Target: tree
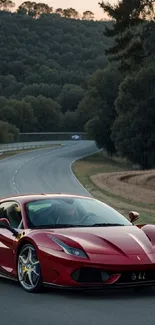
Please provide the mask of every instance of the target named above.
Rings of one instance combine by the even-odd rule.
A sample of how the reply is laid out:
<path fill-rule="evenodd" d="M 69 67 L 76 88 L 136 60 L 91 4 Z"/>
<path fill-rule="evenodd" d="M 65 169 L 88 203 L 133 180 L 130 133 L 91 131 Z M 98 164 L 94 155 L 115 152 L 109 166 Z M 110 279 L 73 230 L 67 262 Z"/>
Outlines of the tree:
<path fill-rule="evenodd" d="M 61 117 L 62 119 L 61 113 L 61 109 L 60 105 L 51 99 L 50 98 L 46 98 L 42 96 L 39 96 L 36 98 L 32 96 L 27 96 L 24 100 L 27 104 L 31 105 L 32 110 L 34 115 L 36 119 L 36 123 L 35 125 L 36 129 L 40 132 L 51 132 L 58 131 L 61 125 Z"/>
<path fill-rule="evenodd" d="M 55 13 L 60 14 L 58 15 L 62 16 L 66 18 L 70 18 L 77 19 L 79 18 L 79 13 L 73 8 L 61 9 L 63 8 L 57 8 L 55 11 Z"/>
<path fill-rule="evenodd" d="M 80 131 L 83 131 L 84 129 L 85 124 L 91 119 L 98 114 L 98 110 L 100 103 L 101 99 L 99 95 L 98 91 L 95 87 L 91 88 L 88 84 L 88 89 L 85 94 L 84 98 L 79 102 L 77 109 L 77 117 L 80 127 Z M 92 79 L 93 77 L 95 75 L 92 75 Z"/>
<path fill-rule="evenodd" d="M 32 130 L 34 128 L 35 124 L 35 119 L 31 105 L 22 100 L 23 101 L 18 101 L 14 99 L 10 100 L 8 100 L 4 102 L 3 106 L 1 106 L 0 113 L 0 120 L 2 120 L 6 122 L 10 122 L 8 123 L 14 125 L 21 131 L 19 132 L 28 132 Z"/>
<path fill-rule="evenodd" d="M 36 3 L 34 2 L 28 1 L 26 1 L 22 3 L 17 10 L 17 13 L 21 14 L 25 13 L 30 16 L 35 17 L 35 12 L 34 8 Z"/>
<path fill-rule="evenodd" d="M 114 19 L 116 24 L 113 29 L 112 32 L 114 36 L 118 31 L 122 30 L 123 32 L 126 27 L 131 26 L 137 25 L 137 22 L 140 22 L 144 20 L 149 17 L 152 17 L 152 15 L 154 11 L 154 0 L 121 0 L 116 4 L 111 5 L 110 3 L 106 1 L 101 1 L 103 2 L 99 3 L 100 7 L 107 13 L 110 18 Z"/>
<path fill-rule="evenodd" d="M 143 44 L 141 38 L 141 29 L 137 28 L 137 26 L 141 25 L 144 21 L 152 16 L 154 12 L 153 0 L 120 0 L 117 4 L 113 5 L 104 1 L 101 3 L 99 3 L 101 8 L 114 20 L 113 28 L 106 27 L 104 34 L 109 37 L 115 37 L 115 41 L 114 45 L 107 50 L 105 54 L 109 55 L 110 60 L 116 60 L 120 61 L 120 67 L 127 70 L 133 68 L 135 68 L 135 64 L 140 63 L 141 59 L 143 59 Z"/>
<path fill-rule="evenodd" d="M 55 13 L 61 15 L 59 16 L 63 16 L 63 9 L 61 8 L 57 8 L 55 11 Z"/>
<path fill-rule="evenodd" d="M 47 4 L 43 3 L 36 3 L 34 7 L 35 12 L 37 17 L 38 17 L 43 14 L 51 14 L 53 11 L 53 7 L 49 7 Z"/>
<path fill-rule="evenodd" d="M 38 17 L 42 14 L 49 14 L 53 12 L 53 8 L 48 6 L 47 4 L 43 3 L 39 3 L 28 1 L 24 2 L 19 6 L 19 7 L 17 11 L 19 14 L 23 14 L 25 13 L 30 16 L 34 17 Z"/>
<path fill-rule="evenodd" d="M 94 18 L 94 13 L 93 12 L 88 10 L 88 11 L 83 12 L 83 14 L 82 19 L 85 20 L 93 20 Z"/>
<path fill-rule="evenodd" d="M 83 117 L 83 122 L 85 122 L 85 129 L 89 136 L 95 140 L 98 146 L 103 147 L 107 150 L 108 154 L 111 155 L 115 152 L 115 148 L 113 140 L 111 138 L 111 128 L 115 120 L 116 116 L 116 112 L 114 102 L 117 96 L 119 86 L 122 78 L 120 73 L 117 68 L 115 64 L 109 66 L 103 70 L 96 71 L 90 79 L 88 85 L 89 89 L 84 99 L 78 107 L 78 118 Z"/>
<path fill-rule="evenodd" d="M 69 9 L 64 9 L 63 12 L 63 16 L 66 18 L 71 18 L 72 14 L 71 10 Z"/>
<path fill-rule="evenodd" d="M 0 92 L 0 96 L 4 95 L 4 96 L 8 98 L 9 97 L 13 95 L 14 96 L 16 96 L 20 91 L 23 86 L 23 84 L 18 82 L 17 81 L 15 77 L 16 76 L 11 75 L 7 74 L 9 75 L 0 75 L 0 85 L 1 83 Z"/>
<path fill-rule="evenodd" d="M 69 9 L 64 9 L 62 13 L 62 17 L 63 16 L 66 18 L 71 18 L 75 19 L 79 18 L 79 14 L 76 10 L 72 8 L 67 8 Z M 61 13 L 61 9 L 60 8 L 59 13 Z"/>
<path fill-rule="evenodd" d="M 154 60 L 155 46 L 155 22 L 153 21 L 149 21 L 145 23 L 143 27 L 143 37 L 142 42 L 143 40 L 143 45 L 146 61 Z"/>
<path fill-rule="evenodd" d="M 82 99 L 84 96 L 84 90 L 79 86 L 67 84 L 66 83 L 63 87 L 61 92 L 58 98 L 58 102 L 60 103 L 63 112 L 70 111 L 75 111 L 79 103 Z"/>
<path fill-rule="evenodd" d="M 15 141 L 17 141 L 19 136 L 19 131 L 15 126 L 11 125 L 8 123 L 0 120 L 0 143 L 9 143 Z"/>
<path fill-rule="evenodd" d="M 74 19 L 78 19 L 79 17 L 79 15 L 78 10 L 77 12 L 74 8 L 70 8 L 71 13 L 71 17 Z"/>
<path fill-rule="evenodd" d="M 15 3 L 10 0 L 0 0 L 0 10 L 8 10 L 14 7 L 15 7 Z"/>
<path fill-rule="evenodd" d="M 63 116 L 62 121 L 62 126 L 61 130 L 65 132 L 67 131 L 68 132 L 74 132 L 79 131 L 80 127 L 79 128 L 79 123 L 76 112 L 67 111 Z"/>
<path fill-rule="evenodd" d="M 132 162 L 140 164 L 142 169 L 147 169 L 155 167 L 155 127 L 154 129 L 155 121 L 155 91 L 154 87 L 155 79 L 155 66 L 154 62 L 147 67 L 142 67 L 140 71 L 132 76 L 128 76 L 122 83 L 119 90 L 119 94 L 116 103 L 116 109 L 118 115 L 114 123 L 112 130 L 112 139 L 115 143 L 117 149 L 120 154 L 130 159 Z"/>

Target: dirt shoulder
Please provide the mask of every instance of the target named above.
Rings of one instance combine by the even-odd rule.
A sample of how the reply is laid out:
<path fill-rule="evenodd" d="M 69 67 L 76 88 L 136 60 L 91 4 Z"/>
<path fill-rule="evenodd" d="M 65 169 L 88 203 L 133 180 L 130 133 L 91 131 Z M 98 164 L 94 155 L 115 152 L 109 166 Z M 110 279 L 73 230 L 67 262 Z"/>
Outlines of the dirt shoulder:
<path fill-rule="evenodd" d="M 149 188 L 149 184 L 147 182 L 147 178 L 150 177 L 151 173 L 150 173 L 144 172 L 138 173 L 140 172 L 120 172 L 118 173 L 100 173 L 96 175 L 90 176 L 91 181 L 99 188 L 102 190 L 105 190 L 113 194 L 128 200 L 129 201 L 136 204 L 137 203 L 141 204 L 142 206 L 146 206 L 150 205 L 150 207 L 155 208 L 155 190 L 151 188 Z M 141 182 L 145 177 L 146 181 L 145 184 L 141 184 Z M 151 174 L 153 178 L 155 175 L 155 171 Z"/>
<path fill-rule="evenodd" d="M 121 213 L 127 217 L 130 210 L 135 210 L 139 212 L 141 217 L 141 222 L 151 222 L 155 223 L 155 170 L 147 171 L 133 171 L 130 163 L 125 160 L 123 160 L 116 158 L 111 159 L 107 157 L 105 153 L 101 152 L 86 158 L 80 160 L 74 163 L 72 167 L 73 171 L 78 179 L 91 194 L 96 198 L 110 205 Z"/>

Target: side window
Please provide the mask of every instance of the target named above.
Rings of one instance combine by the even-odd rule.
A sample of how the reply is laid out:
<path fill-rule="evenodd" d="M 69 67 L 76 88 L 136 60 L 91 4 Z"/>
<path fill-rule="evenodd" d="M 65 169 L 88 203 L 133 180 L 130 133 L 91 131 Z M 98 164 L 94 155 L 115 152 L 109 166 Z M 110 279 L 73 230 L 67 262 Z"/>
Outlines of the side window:
<path fill-rule="evenodd" d="M 6 202 L 0 203 L 0 218 L 5 218 L 9 221 L 11 226 L 14 228 L 19 228 L 17 227 L 21 226 L 22 220 L 22 218 L 20 206 L 17 202 L 13 201 L 8 201 Z"/>

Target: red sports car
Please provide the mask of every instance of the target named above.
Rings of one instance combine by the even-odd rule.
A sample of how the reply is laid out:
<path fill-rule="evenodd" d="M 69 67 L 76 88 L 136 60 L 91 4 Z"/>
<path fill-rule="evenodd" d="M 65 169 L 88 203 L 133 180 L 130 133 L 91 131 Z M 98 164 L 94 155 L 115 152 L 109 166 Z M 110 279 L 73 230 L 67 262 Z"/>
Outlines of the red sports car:
<path fill-rule="evenodd" d="M 61 194 L 42 194 L 38 195 L 24 195 L 7 198 L 0 200 L 0 275 L 6 277 L 19 281 L 22 287 L 28 292 L 34 292 L 40 289 L 42 285 L 70 288 L 95 288 L 109 288 L 131 286 L 155 285 L 155 225 L 142 225 L 136 226 L 132 223 L 138 218 L 138 214 L 134 212 L 129 213 L 130 222 L 123 216 L 113 209 L 105 204 L 93 198 L 80 196 Z"/>

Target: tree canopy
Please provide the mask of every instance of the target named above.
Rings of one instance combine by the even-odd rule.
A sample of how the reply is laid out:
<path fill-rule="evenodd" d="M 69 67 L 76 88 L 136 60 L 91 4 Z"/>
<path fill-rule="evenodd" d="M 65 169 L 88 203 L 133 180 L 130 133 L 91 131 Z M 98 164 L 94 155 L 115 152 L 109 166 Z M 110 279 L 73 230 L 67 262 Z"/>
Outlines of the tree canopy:
<path fill-rule="evenodd" d="M 89 82 L 88 85 L 88 91 L 79 106 L 82 115 L 86 123 L 85 128 L 90 136 L 95 139 L 98 145 L 105 148 L 110 155 L 116 153 L 131 160 L 134 163 L 139 164 L 142 169 L 155 168 L 155 152 L 154 145 L 155 133 L 154 129 L 155 121 L 155 98 L 154 94 L 155 78 L 155 67 L 154 63 L 155 41 L 154 1 L 150 0 L 120 0 L 117 4 L 113 5 L 104 1 L 99 5 L 109 16 L 112 20 L 112 26 L 106 26 L 104 33 L 108 38 L 114 40 L 113 44 L 105 51 L 109 61 L 109 68 L 103 68 L 102 73 L 105 81 L 103 85 L 103 79 L 96 79 L 97 73 L 94 73 L 90 80 L 94 80 L 93 88 L 89 89 Z M 86 108 L 93 106 L 89 111 Z M 94 101 L 96 105 L 93 105 Z"/>
<path fill-rule="evenodd" d="M 87 86 L 87 79 L 98 69 L 104 67 L 109 63 L 104 52 L 112 42 L 105 37 L 103 38 L 103 34 L 105 27 L 104 23 L 99 21 L 93 21 L 93 14 L 89 11 L 83 13 L 83 17 L 78 20 L 78 13 L 72 8 L 64 10 L 60 8 L 56 10 L 43 3 L 37 3 L 28 1 L 23 3 L 17 8 L 16 12 L 10 12 L 9 10 L 13 5 L 12 1 L 0 0 L 0 30 L 1 28 L 0 39 L 1 48 L 0 55 L 0 100 L 1 104 L 0 109 L 0 119 L 16 126 L 21 132 L 36 131 L 56 131 L 67 130 L 68 125 L 66 116 L 73 120 L 75 127 L 74 132 L 85 127 L 76 123 L 73 114 L 76 110 L 80 101 L 84 98 Z"/>
<path fill-rule="evenodd" d="M 155 81 L 155 63 L 141 69 L 138 73 L 128 77 L 122 82 L 120 87 L 119 94 L 116 101 L 116 108 L 118 115 L 115 121 L 113 126 L 112 137 L 116 146 L 116 147 L 121 154 L 127 157 L 136 163 L 140 163 L 143 169 L 148 169 L 155 165 L 155 105 L 155 87 L 154 89 Z"/>

